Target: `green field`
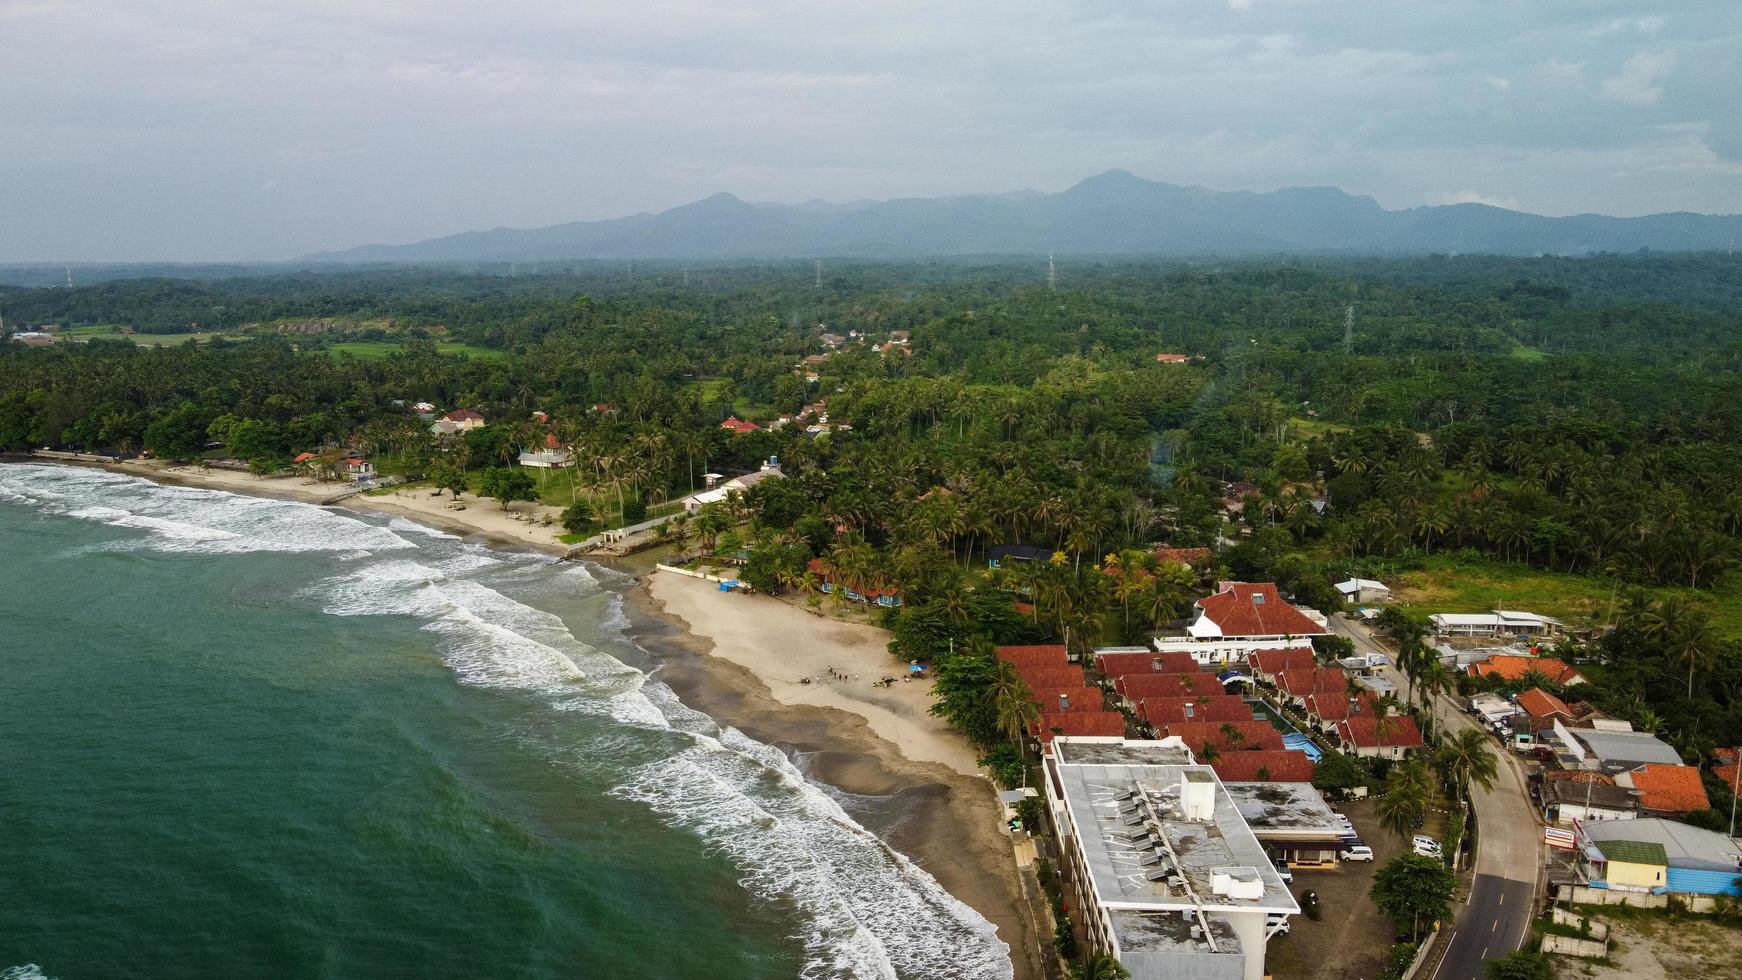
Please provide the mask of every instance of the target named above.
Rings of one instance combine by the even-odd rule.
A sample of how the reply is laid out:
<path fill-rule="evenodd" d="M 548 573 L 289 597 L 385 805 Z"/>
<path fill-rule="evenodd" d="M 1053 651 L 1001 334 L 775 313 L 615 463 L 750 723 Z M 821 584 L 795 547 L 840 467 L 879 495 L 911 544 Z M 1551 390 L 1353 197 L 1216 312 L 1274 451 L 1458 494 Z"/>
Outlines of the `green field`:
<path fill-rule="evenodd" d="M 1391 581 L 1396 599 L 1426 612 L 1484 612 L 1498 608 L 1525 610 L 1559 618 L 1569 625 L 1608 625 L 1612 607 L 1628 586 L 1607 578 L 1542 570 L 1512 563 L 1436 555 L 1423 561 L 1420 568 L 1397 573 Z M 1710 590 L 1651 587 L 1646 590 L 1657 600 L 1678 594 L 1708 612 L 1721 635 L 1742 637 L 1742 575 L 1731 573 Z"/>
<path fill-rule="evenodd" d="M 96 340 L 120 340 L 131 341 L 142 346 L 175 346 L 191 341 L 207 342 L 219 338 L 234 340 L 245 339 L 237 336 L 213 333 L 158 334 L 126 333 L 119 325 L 99 325 L 70 328 L 58 331 L 57 335 L 65 340 L 87 341 Z"/>
<path fill-rule="evenodd" d="M 354 341 L 331 344 L 328 350 L 334 358 L 345 353 L 360 359 L 379 359 L 401 351 L 402 344 L 384 341 Z M 439 353 L 451 355 L 465 355 L 488 359 L 501 359 L 507 355 L 504 351 L 451 341 L 436 342 L 436 348 Z"/>
<path fill-rule="evenodd" d="M 1534 349 L 1514 340 L 1514 346 L 1510 352 L 1510 356 L 1519 360 L 1528 361 L 1541 361 L 1547 359 L 1548 354 L 1540 350 Z"/>

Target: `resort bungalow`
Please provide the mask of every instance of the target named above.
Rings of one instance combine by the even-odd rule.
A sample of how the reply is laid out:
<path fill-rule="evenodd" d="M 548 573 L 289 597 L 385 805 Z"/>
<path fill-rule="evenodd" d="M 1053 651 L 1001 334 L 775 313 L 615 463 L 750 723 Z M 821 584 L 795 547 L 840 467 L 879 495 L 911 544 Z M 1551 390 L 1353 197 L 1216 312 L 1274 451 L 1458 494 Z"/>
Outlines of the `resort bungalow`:
<path fill-rule="evenodd" d="M 833 581 L 821 559 L 812 559 L 808 564 L 809 571 L 816 575 L 822 592 L 832 594 L 838 589 L 842 590 L 848 600 L 865 604 L 873 604 L 888 608 L 899 607 L 902 603 L 901 592 L 897 589 L 881 586 L 851 586 Z"/>
<path fill-rule="evenodd" d="M 1173 723 L 1157 728 L 1157 737 L 1179 737 L 1201 760 L 1206 745 L 1213 746 L 1216 754 L 1224 755 L 1245 751 L 1276 751 L 1284 748 L 1280 731 L 1266 722 L 1249 720 L 1242 722 L 1225 722 L 1221 723 L 1202 721 Z"/>
<path fill-rule="evenodd" d="M 1593 886 L 1614 889 L 1662 891 L 1674 894 L 1742 895 L 1738 880 L 1742 873 L 1742 848 L 1725 834 L 1666 819 L 1645 818 L 1637 820 L 1597 823 L 1584 826 L 1580 841 L 1583 866 Z"/>
<path fill-rule="evenodd" d="M 1413 717 L 1406 715 L 1392 715 L 1380 720 L 1369 714 L 1349 717 L 1336 725 L 1337 736 L 1343 751 L 1361 757 L 1374 757 L 1398 760 L 1424 745 L 1424 741 Z"/>
<path fill-rule="evenodd" d="M 1315 620 L 1282 599 L 1274 583 L 1254 583 L 1226 582 L 1220 591 L 1197 602 L 1198 615 L 1188 628 L 1185 637 L 1157 637 L 1154 643 L 1158 652 L 1189 652 L 1201 664 L 1223 665 L 1244 662 L 1250 654 L 1264 649 L 1287 648 L 1311 649 L 1311 637 L 1329 633 L 1322 616 Z"/>
<path fill-rule="evenodd" d="M 349 456 L 340 461 L 339 468 L 346 478 L 358 483 L 365 483 L 375 480 L 378 474 L 375 467 L 369 461 L 357 456 Z"/>
<path fill-rule="evenodd" d="M 1011 664 L 1019 669 L 1029 667 L 1068 667 L 1069 663 L 1066 646 L 1062 644 L 1050 645 L 1024 645 L 995 647 L 996 660 Z"/>
<path fill-rule="evenodd" d="M 1190 654 L 1179 652 L 1160 654 L 1145 648 L 1104 648 L 1095 651 L 1094 666 L 1106 678 L 1111 679 L 1132 674 L 1157 673 L 1193 673 L 1202 672 L 1202 668 Z"/>
<path fill-rule="evenodd" d="M 1287 704 L 1301 705 L 1308 696 L 1318 694 L 1346 695 L 1349 680 L 1342 670 L 1334 668 L 1315 668 L 1311 669 L 1285 671 L 1278 676 L 1276 685 L 1279 699 Z"/>
<path fill-rule="evenodd" d="M 1193 698 L 1186 697 L 1170 698 L 1144 698 L 1137 703 L 1137 715 L 1152 726 L 1158 728 L 1172 723 L 1200 721 L 1211 722 L 1244 722 L 1253 720 L 1252 708 L 1236 694 Z"/>
<path fill-rule="evenodd" d="M 1303 705 L 1303 709 L 1310 723 L 1321 732 L 1330 735 L 1335 734 L 1338 723 L 1355 716 L 1373 714 L 1378 699 L 1369 691 L 1364 690 L 1355 698 L 1349 697 L 1345 691 L 1336 691 L 1317 693 L 1307 696 Z"/>
<path fill-rule="evenodd" d="M 1224 754 L 1210 763 L 1222 780 L 1229 782 L 1276 782 L 1309 784 L 1313 776 L 1314 764 L 1303 751 L 1285 748 L 1279 749 L 1240 751 Z"/>
<path fill-rule="evenodd" d="M 1278 676 L 1288 671 L 1310 671 L 1317 667 L 1314 651 L 1310 647 L 1289 649 L 1268 649 L 1256 651 L 1248 657 L 1248 667 L 1252 677 L 1257 681 L 1274 686 L 1277 682 Z"/>
<path fill-rule="evenodd" d="M 1047 712 L 1043 710 L 1038 720 L 1029 727 L 1030 734 L 1044 748 L 1048 746 L 1054 737 L 1061 735 L 1076 737 L 1089 736 L 1121 737 L 1125 735 L 1125 715 L 1116 711 Z"/>
<path fill-rule="evenodd" d="M 1559 634 L 1563 628 L 1561 621 L 1534 613 L 1519 611 L 1495 610 L 1489 613 L 1471 614 L 1444 613 L 1431 616 L 1430 621 L 1435 634 L 1445 636 L 1513 636 L 1532 638 Z"/>
<path fill-rule="evenodd" d="M 1062 713 L 1105 710 L 1104 695 L 1099 688 L 1084 686 L 1075 688 L 1068 687 L 1031 689 L 1034 701 L 1043 713 Z"/>
<path fill-rule="evenodd" d="M 1139 701 L 1149 698 L 1195 698 L 1226 694 L 1225 689 L 1215 676 L 1204 672 L 1169 674 L 1129 674 L 1113 678 L 1112 688 L 1120 697 L 1123 705 L 1134 710 Z"/>

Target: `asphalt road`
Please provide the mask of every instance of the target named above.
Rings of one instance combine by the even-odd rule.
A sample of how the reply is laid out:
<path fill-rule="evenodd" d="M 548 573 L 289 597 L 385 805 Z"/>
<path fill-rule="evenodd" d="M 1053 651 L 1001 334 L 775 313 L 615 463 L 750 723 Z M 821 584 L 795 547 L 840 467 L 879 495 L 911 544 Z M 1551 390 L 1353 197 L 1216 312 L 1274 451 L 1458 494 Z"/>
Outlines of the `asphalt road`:
<path fill-rule="evenodd" d="M 1458 913 L 1448 950 L 1430 980 L 1484 980 L 1483 961 L 1504 955 L 1518 948 L 1528 934 L 1537 877 L 1543 862 L 1541 827 L 1527 792 L 1521 767 L 1496 741 L 1490 745 L 1499 757 L 1498 775 L 1491 789 L 1472 787 L 1471 801 L 1478 825 L 1475 876 L 1468 902 Z M 1475 721 L 1446 697 L 1438 697 L 1433 708 L 1436 720 L 1444 731 L 1478 727 Z M 1353 640 L 1358 653 L 1391 653 L 1339 615 L 1331 620 L 1333 630 Z M 1400 698 L 1408 690 L 1404 676 L 1390 666 L 1380 672 L 1397 684 Z"/>

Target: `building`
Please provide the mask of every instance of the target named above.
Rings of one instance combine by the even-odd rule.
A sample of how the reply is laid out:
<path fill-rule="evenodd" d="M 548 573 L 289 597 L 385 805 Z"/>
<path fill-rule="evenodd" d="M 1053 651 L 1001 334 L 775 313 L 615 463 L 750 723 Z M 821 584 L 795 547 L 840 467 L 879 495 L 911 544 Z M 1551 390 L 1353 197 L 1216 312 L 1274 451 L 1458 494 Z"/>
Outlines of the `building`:
<path fill-rule="evenodd" d="M 1154 360 L 1158 363 L 1174 365 L 1181 365 L 1190 363 L 1191 356 L 1183 353 L 1165 352 L 1156 353 Z"/>
<path fill-rule="evenodd" d="M 1021 564 L 1038 561 L 1042 562 L 1050 560 L 1054 553 L 1053 549 L 1021 544 L 1006 544 L 992 547 L 987 553 L 988 568 L 994 569 L 1014 567 Z"/>
<path fill-rule="evenodd" d="M 1300 752 L 1270 753 L 1242 752 L 1211 763 L 1245 821 L 1273 858 L 1292 868 L 1331 868 L 1337 866 L 1342 831 L 1340 822 L 1317 789 L 1310 784 L 1312 765 Z M 1227 773 L 1256 760 L 1255 756 L 1295 756 L 1301 761 L 1271 761 L 1272 773 L 1283 768 L 1306 775 L 1262 781 L 1231 776 Z"/>
<path fill-rule="evenodd" d="M 784 478 L 777 455 L 771 457 L 755 472 L 741 475 L 718 484 L 719 474 L 706 474 L 704 478 L 714 485 L 709 489 L 684 499 L 685 512 L 694 514 L 707 504 L 726 501 L 733 493 L 746 493 L 759 482 L 771 478 Z"/>
<path fill-rule="evenodd" d="M 1204 672 L 1165 674 L 1126 674 L 1113 679 L 1112 688 L 1121 699 L 1124 706 L 1135 710 L 1138 702 L 1150 698 L 1196 698 L 1226 694 L 1226 690 L 1215 675 Z"/>
<path fill-rule="evenodd" d="M 1541 675 L 1547 681 L 1563 688 L 1585 682 L 1583 676 L 1559 658 L 1496 654 L 1481 662 L 1471 664 L 1468 669 L 1471 676 L 1484 677 L 1496 677 L 1506 681 L 1523 681 L 1533 673 Z"/>
<path fill-rule="evenodd" d="M 1562 747 L 1561 768 L 1597 771 L 1612 775 L 1631 771 L 1648 764 L 1681 767 L 1681 757 L 1677 750 L 1649 733 L 1592 729 L 1572 729 L 1557 721 L 1550 726 L 1555 739 Z"/>
<path fill-rule="evenodd" d="M 1284 749 L 1281 732 L 1267 722 L 1249 719 L 1233 722 L 1193 721 L 1169 723 L 1157 731 L 1159 736 L 1180 738 L 1196 755 L 1204 755 L 1205 746 L 1212 746 L 1216 755 L 1225 755 L 1246 751 L 1272 751 Z"/>
<path fill-rule="evenodd" d="M 1099 648 L 1095 651 L 1094 666 L 1104 677 L 1111 679 L 1131 674 L 1152 673 L 1191 673 L 1202 672 L 1202 668 L 1190 654 L 1182 652 L 1159 654 L 1146 647 L 1132 648 Z"/>
<path fill-rule="evenodd" d="M 1120 712 L 1103 710 L 1062 712 L 1048 711 L 1043 708 L 1038 720 L 1029 727 L 1030 734 L 1044 749 L 1059 736 L 1078 737 L 1112 737 L 1121 738 L 1126 734 L 1125 716 Z"/>
<path fill-rule="evenodd" d="M 1261 980 L 1265 975 L 1265 950 L 1272 917 L 1291 916 L 1300 910 L 1232 797 L 1209 766 L 1196 764 L 1189 749 L 1174 740 L 1150 741 L 1068 737 L 1054 739 L 1044 759 L 1046 798 L 1059 834 L 1066 903 L 1094 949 L 1114 956 L 1135 980 Z"/>
<path fill-rule="evenodd" d="M 739 419 L 734 416 L 731 416 L 720 424 L 720 428 L 731 432 L 736 435 L 740 435 L 758 431 L 762 427 L 753 422 Z"/>
<path fill-rule="evenodd" d="M 1238 695 L 1220 695 L 1204 697 L 1149 698 L 1138 701 L 1136 710 L 1139 717 L 1151 726 L 1160 727 L 1175 723 L 1199 721 L 1219 723 L 1224 722 L 1251 722 L 1254 717 L 1251 707 Z"/>
<path fill-rule="evenodd" d="M 1516 701 L 1517 706 L 1529 719 L 1531 733 L 1549 730 L 1556 721 L 1570 725 L 1572 721 L 1572 712 L 1561 699 L 1538 688 L 1532 688 L 1519 694 Z"/>
<path fill-rule="evenodd" d="M 346 478 L 359 483 L 365 483 L 375 480 L 378 474 L 373 464 L 358 456 L 350 456 L 345 458 L 340 462 L 339 467 Z"/>
<path fill-rule="evenodd" d="M 1198 547 L 1196 548 L 1158 548 L 1152 553 L 1158 561 L 1182 564 L 1196 571 L 1207 569 L 1213 563 L 1214 555 L 1210 548 Z"/>
<path fill-rule="evenodd" d="M 1364 690 L 1352 699 L 1343 691 L 1316 693 L 1308 696 L 1303 705 L 1303 709 L 1309 720 L 1318 730 L 1328 735 L 1335 735 L 1337 724 L 1351 717 L 1373 713 L 1378 699 L 1369 691 Z"/>
<path fill-rule="evenodd" d="M 1649 816 L 1668 816 L 1679 815 L 1710 808 L 1700 769 L 1678 764 L 1647 764 L 1615 776 L 1615 786 L 1637 792 L 1640 808 Z"/>
<path fill-rule="evenodd" d="M 1030 667 L 1069 667 L 1068 648 L 1062 644 L 1051 645 L 1034 645 L 1002 646 L 995 648 L 995 656 L 999 661 L 1009 663 L 1019 668 Z"/>
<path fill-rule="evenodd" d="M 1557 635 L 1562 631 L 1563 625 L 1559 620 L 1533 613 L 1521 611 L 1495 610 L 1488 613 L 1470 614 L 1444 613 L 1431 616 L 1430 621 L 1435 634 L 1447 636 L 1491 636 L 1510 635 L 1528 638 Z"/>
<path fill-rule="evenodd" d="M 1575 821 L 1586 823 L 1614 820 L 1633 820 L 1639 817 L 1639 799 L 1634 791 L 1617 787 L 1612 780 L 1597 773 L 1577 773 L 1589 779 L 1564 779 L 1546 780 L 1541 784 L 1540 793 L 1545 822 L 1560 826 L 1571 826 Z"/>
<path fill-rule="evenodd" d="M 1286 671 L 1277 676 L 1276 685 L 1279 699 L 1290 704 L 1303 704 L 1306 697 L 1317 694 L 1340 694 L 1346 696 L 1349 682 L 1347 675 L 1339 668 L 1316 668 Z"/>
<path fill-rule="evenodd" d="M 1282 649 L 1266 649 L 1253 652 L 1248 658 L 1248 668 L 1254 680 L 1275 686 L 1279 675 L 1289 671 L 1310 671 L 1318 667 L 1314 651 L 1309 647 L 1304 648 Z"/>
<path fill-rule="evenodd" d="M 432 434 L 443 436 L 450 436 L 483 427 L 486 423 L 482 413 L 467 409 L 459 409 L 447 413 L 433 422 L 429 429 Z"/>
<path fill-rule="evenodd" d="M 1632 889 L 1656 887 L 1675 894 L 1742 895 L 1737 879 L 1742 876 L 1742 847 L 1724 834 L 1661 818 L 1644 818 L 1636 820 L 1593 823 L 1579 827 L 1579 843 L 1583 866 L 1593 886 Z M 1630 848 L 1612 848 L 1621 841 L 1641 846 Z"/>
<path fill-rule="evenodd" d="M 1252 583 L 1226 582 L 1220 591 L 1196 602 L 1198 613 L 1184 637 L 1158 637 L 1153 643 L 1159 652 L 1189 651 L 1199 663 L 1223 665 L 1245 661 L 1250 654 L 1265 649 L 1290 648 L 1311 649 L 1311 636 L 1328 634 L 1322 615 L 1316 620 L 1282 599 L 1273 583 Z"/>
<path fill-rule="evenodd" d="M 899 589 L 881 584 L 873 585 L 852 585 L 836 582 L 824 562 L 819 559 L 810 559 L 806 569 L 816 577 L 821 591 L 826 594 L 833 594 L 839 588 L 848 600 L 869 605 L 874 604 L 888 609 L 902 606 L 902 596 Z M 1080 668 L 1075 668 L 1078 672 L 1074 685 L 1063 683 L 1053 686 L 1082 686 Z M 1030 681 L 1031 688 L 1037 685 Z"/>
<path fill-rule="evenodd" d="M 1413 717 L 1406 715 L 1393 715 L 1380 719 L 1368 714 L 1352 716 L 1337 723 L 1335 730 L 1343 751 L 1361 757 L 1376 757 L 1398 760 L 1424 745 L 1424 740 Z"/>
<path fill-rule="evenodd" d="M 1353 578 L 1336 584 L 1335 587 L 1348 603 L 1387 602 L 1391 597 L 1391 589 L 1380 581 Z"/>
<path fill-rule="evenodd" d="M 554 433 L 547 433 L 542 448 L 523 450 L 519 456 L 519 464 L 525 467 L 548 469 L 558 469 L 569 465 L 573 459 L 573 454 L 568 450 L 561 448 L 560 442 Z"/>

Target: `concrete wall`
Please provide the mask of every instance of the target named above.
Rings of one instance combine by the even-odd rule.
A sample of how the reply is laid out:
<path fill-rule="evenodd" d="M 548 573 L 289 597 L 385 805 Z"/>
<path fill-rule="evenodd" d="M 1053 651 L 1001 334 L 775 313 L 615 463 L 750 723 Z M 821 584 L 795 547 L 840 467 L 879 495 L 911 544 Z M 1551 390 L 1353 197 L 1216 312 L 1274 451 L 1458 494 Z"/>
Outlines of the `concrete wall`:
<path fill-rule="evenodd" d="M 695 570 L 686 569 L 661 563 L 655 565 L 659 571 L 672 573 L 698 579 L 715 582 L 726 581 L 722 577 Z"/>
<path fill-rule="evenodd" d="M 1575 885 L 1561 885 L 1557 894 L 1557 900 L 1582 905 L 1603 905 L 1626 906 L 1638 908 L 1663 908 L 1667 906 L 1670 896 L 1666 894 L 1654 894 L 1643 892 L 1626 892 Z M 1713 896 L 1679 894 L 1674 896 L 1686 905 L 1689 911 L 1697 913 L 1710 913 L 1716 908 L 1716 901 Z"/>
<path fill-rule="evenodd" d="M 1607 880 L 1614 886 L 1620 886 L 1650 889 L 1665 885 L 1666 866 L 1635 863 L 1611 859 L 1607 864 Z"/>
<path fill-rule="evenodd" d="M 1542 937 L 1541 952 L 1595 959 L 1607 958 L 1608 949 L 1606 940 L 1594 940 L 1552 935 L 1546 935 Z"/>

